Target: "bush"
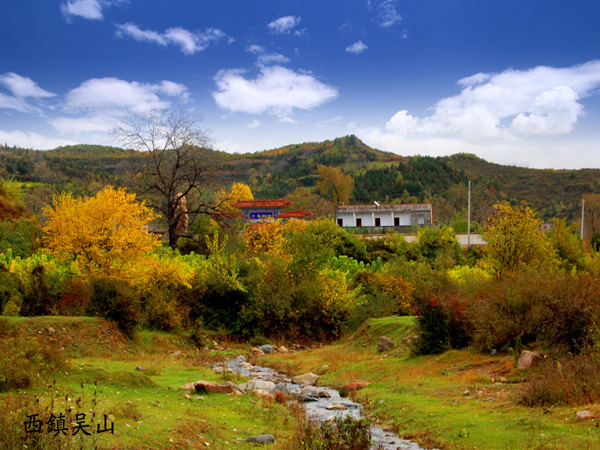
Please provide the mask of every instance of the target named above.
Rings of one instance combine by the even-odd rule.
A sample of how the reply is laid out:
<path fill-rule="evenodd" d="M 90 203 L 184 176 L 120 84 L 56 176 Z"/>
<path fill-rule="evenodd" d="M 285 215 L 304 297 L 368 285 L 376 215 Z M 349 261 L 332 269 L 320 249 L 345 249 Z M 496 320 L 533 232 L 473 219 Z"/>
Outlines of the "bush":
<path fill-rule="evenodd" d="M 469 331 L 469 325 L 465 313 L 465 308 L 456 296 L 443 299 L 433 298 L 421 309 L 417 321 L 417 327 L 419 338 L 414 349 L 415 353 L 424 355 L 441 353 L 451 348 L 462 348 L 468 345 L 470 340 Z"/>
<path fill-rule="evenodd" d="M 557 275 L 552 276 L 526 271 L 516 273 L 506 274 L 503 278 L 487 285 L 487 289 L 479 293 L 479 298 L 473 302 L 467 313 L 472 324 L 472 335 L 474 344 L 481 350 L 507 350 L 516 347 L 517 342 L 524 345 L 535 342 L 548 347 L 554 347 L 565 352 L 578 353 L 593 345 L 597 341 L 599 334 L 597 324 L 600 319 L 600 311 L 597 304 L 600 286 L 596 279 L 587 276 Z"/>
<path fill-rule="evenodd" d="M 86 309 L 87 314 L 94 316 L 100 316 L 114 321 L 122 332 L 131 338 L 137 325 L 138 301 L 137 297 L 126 282 L 110 279 L 98 279 L 93 284 L 93 291 L 90 300 Z"/>
<path fill-rule="evenodd" d="M 597 403 L 600 399 L 600 381 L 597 376 L 600 371 L 600 355 L 596 352 L 561 358 L 555 361 L 549 360 L 543 362 L 540 371 L 543 375 L 533 378 L 522 391 L 519 402 L 529 406 L 581 405 Z"/>

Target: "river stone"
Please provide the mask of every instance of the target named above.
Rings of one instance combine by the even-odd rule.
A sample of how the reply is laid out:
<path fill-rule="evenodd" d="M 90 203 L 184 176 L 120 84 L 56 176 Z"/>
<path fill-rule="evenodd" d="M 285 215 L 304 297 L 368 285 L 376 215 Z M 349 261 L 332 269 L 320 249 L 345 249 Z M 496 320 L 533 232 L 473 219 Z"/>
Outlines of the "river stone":
<path fill-rule="evenodd" d="M 284 346 L 280 346 L 278 350 L 281 353 L 287 353 L 290 351 Z"/>
<path fill-rule="evenodd" d="M 266 434 L 264 435 L 260 435 L 251 437 L 246 440 L 246 442 L 258 443 L 265 444 L 271 444 L 275 442 L 274 436 L 270 434 Z"/>
<path fill-rule="evenodd" d="M 53 327 L 49 327 L 48 329 L 48 333 L 50 337 L 51 336 L 56 333 L 55 329 Z"/>
<path fill-rule="evenodd" d="M 197 392 L 216 393 L 224 393 L 228 394 L 231 393 L 235 393 L 235 389 L 232 384 L 227 383 L 227 384 L 220 385 L 217 383 L 202 380 L 194 383 L 194 387 Z"/>
<path fill-rule="evenodd" d="M 246 384 L 246 391 L 262 390 L 270 392 L 274 391 L 275 387 L 275 383 L 269 381 L 259 380 L 249 380 Z"/>
<path fill-rule="evenodd" d="M 269 354 L 273 352 L 273 348 L 271 345 L 267 344 L 263 345 L 258 348 L 265 353 L 263 354 Z"/>
<path fill-rule="evenodd" d="M 313 386 L 304 386 L 302 389 L 301 394 L 303 395 L 314 396 L 318 396 L 318 388 L 317 388 Z"/>
<path fill-rule="evenodd" d="M 242 355 L 238 355 L 234 360 L 235 362 L 239 364 L 245 362 L 246 360 L 246 358 Z"/>
<path fill-rule="evenodd" d="M 326 409 L 329 410 L 347 410 L 347 408 L 345 405 L 341 404 L 333 404 L 326 406 Z"/>
<path fill-rule="evenodd" d="M 317 374 L 320 375 L 326 374 L 329 369 L 329 365 L 323 365 L 317 370 Z"/>
<path fill-rule="evenodd" d="M 251 355 L 257 356 L 261 356 L 265 354 L 260 348 L 256 347 L 252 347 L 249 351 Z"/>
<path fill-rule="evenodd" d="M 292 382 L 295 384 L 306 385 L 315 385 L 319 378 L 319 376 L 311 372 L 301 375 L 292 378 Z"/>
<path fill-rule="evenodd" d="M 535 365 L 541 357 L 539 353 L 526 350 L 523 350 L 519 358 L 518 363 L 518 368 L 529 368 Z"/>
<path fill-rule="evenodd" d="M 382 353 L 394 348 L 395 345 L 393 340 L 387 337 L 383 336 L 382 335 L 379 339 L 377 351 L 378 353 Z"/>
<path fill-rule="evenodd" d="M 319 398 L 331 398 L 331 394 L 328 393 L 330 392 L 324 391 L 319 391 L 317 395 L 318 395 Z"/>

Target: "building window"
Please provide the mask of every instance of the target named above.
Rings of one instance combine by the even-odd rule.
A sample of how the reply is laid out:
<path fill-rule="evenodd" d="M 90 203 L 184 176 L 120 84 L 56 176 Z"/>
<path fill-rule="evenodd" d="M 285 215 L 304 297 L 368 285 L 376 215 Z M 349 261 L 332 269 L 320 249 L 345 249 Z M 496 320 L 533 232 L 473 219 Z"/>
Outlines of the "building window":
<path fill-rule="evenodd" d="M 394 220 L 394 226 L 399 227 L 400 225 L 400 219 L 399 217 L 395 217 Z"/>
<path fill-rule="evenodd" d="M 340 218 L 338 219 L 337 220 L 337 224 L 341 227 L 343 227 L 343 220 L 344 219 Z"/>
<path fill-rule="evenodd" d="M 375 218 L 375 225 L 376 227 L 380 227 L 381 225 L 381 219 L 379 218 Z"/>
<path fill-rule="evenodd" d="M 357 227 L 361 227 L 362 225 L 362 220 L 361 218 L 357 218 L 356 221 L 356 225 Z"/>

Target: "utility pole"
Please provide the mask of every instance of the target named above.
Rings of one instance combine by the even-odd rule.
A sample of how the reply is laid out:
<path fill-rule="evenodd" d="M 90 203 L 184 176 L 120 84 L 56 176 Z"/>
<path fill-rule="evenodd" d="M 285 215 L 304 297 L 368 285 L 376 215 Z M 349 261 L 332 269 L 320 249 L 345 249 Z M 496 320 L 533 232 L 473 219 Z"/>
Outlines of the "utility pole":
<path fill-rule="evenodd" d="M 469 179 L 468 184 L 468 230 L 467 230 L 468 238 L 467 245 L 468 249 L 470 249 L 470 239 L 471 229 L 470 231 L 471 225 L 470 226 L 471 218 L 471 182 Z"/>
<path fill-rule="evenodd" d="M 584 236 L 584 215 L 585 199 L 582 199 L 582 207 L 581 226 L 581 239 L 583 242 Z"/>

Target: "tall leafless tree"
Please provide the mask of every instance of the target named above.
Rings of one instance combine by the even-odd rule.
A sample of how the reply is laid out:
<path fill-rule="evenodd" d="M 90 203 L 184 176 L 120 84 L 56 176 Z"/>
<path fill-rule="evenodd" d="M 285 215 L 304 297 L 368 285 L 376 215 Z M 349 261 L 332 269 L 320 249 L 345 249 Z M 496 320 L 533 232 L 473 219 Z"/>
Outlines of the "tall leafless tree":
<path fill-rule="evenodd" d="M 187 111 L 180 110 L 171 112 L 153 111 L 146 113 L 134 113 L 114 128 L 113 133 L 125 147 L 147 153 L 147 163 L 139 177 L 142 193 L 146 195 L 148 205 L 161 213 L 167 223 L 167 229 L 170 247 L 176 248 L 179 239 L 187 235 L 182 224 L 188 214 L 190 223 L 200 214 L 211 214 L 217 206 L 207 200 L 214 191 L 217 180 L 217 170 L 221 162 L 219 153 L 211 149 L 212 142 L 208 131 L 201 127 L 201 118 Z M 188 207 L 183 207 L 182 202 L 186 202 Z"/>

